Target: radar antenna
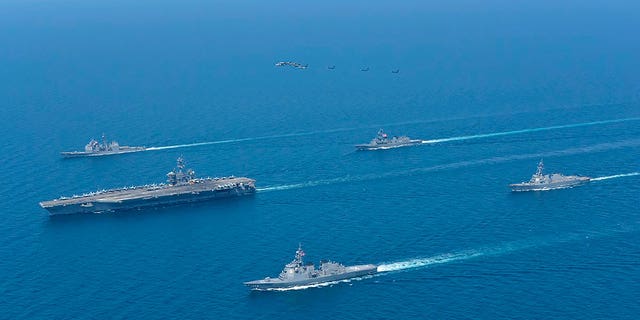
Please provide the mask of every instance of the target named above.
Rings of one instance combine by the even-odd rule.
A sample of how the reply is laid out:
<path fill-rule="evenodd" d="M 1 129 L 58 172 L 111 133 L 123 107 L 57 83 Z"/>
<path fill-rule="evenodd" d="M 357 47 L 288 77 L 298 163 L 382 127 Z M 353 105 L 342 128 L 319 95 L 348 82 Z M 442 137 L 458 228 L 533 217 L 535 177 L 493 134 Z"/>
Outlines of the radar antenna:
<path fill-rule="evenodd" d="M 103 147 L 105 151 L 106 149 L 107 151 L 108 147 L 105 133 L 103 131 L 102 136 L 102 149 Z"/>
<path fill-rule="evenodd" d="M 177 165 L 176 165 L 180 173 L 185 167 L 184 159 L 182 155 L 177 158 Z"/>
<path fill-rule="evenodd" d="M 305 255 L 304 251 L 302 250 L 301 243 L 299 243 L 299 246 L 296 252 L 295 260 L 299 263 L 302 264 L 302 260 L 304 255 Z"/>
<path fill-rule="evenodd" d="M 537 170 L 535 175 L 538 176 L 542 176 L 543 174 L 544 165 L 543 163 L 543 159 L 541 159 L 537 167 Z"/>

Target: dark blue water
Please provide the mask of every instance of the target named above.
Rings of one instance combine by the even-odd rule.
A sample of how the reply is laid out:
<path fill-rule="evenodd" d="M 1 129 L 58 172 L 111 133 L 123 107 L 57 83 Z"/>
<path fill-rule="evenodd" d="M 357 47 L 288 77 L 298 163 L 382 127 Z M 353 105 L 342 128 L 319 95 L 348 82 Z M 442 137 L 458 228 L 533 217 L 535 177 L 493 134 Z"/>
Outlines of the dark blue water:
<path fill-rule="evenodd" d="M 147 318 L 387 319 L 420 318 L 636 318 L 640 311 L 640 122 L 639 5 L 620 1 L 517 3 L 510 1 L 431 3 L 353 2 L 343 3 L 167 1 L 130 3 L 123 1 L 6 1 L 0 4 L 0 99 L 3 170 L 0 243 L 0 319 Z M 260 191 L 253 197 L 119 214 L 49 217 L 37 202 L 112 187 L 161 182 L 180 154 L 202 176 L 236 175 L 255 178 Z M 276 275 L 291 258 L 300 241 L 313 262 L 327 257 L 347 264 L 375 263 L 388 272 L 370 278 L 286 292 L 250 292 L 241 282 Z M 547 192 L 512 194 L 506 185 L 528 179 L 542 157 L 549 171 L 596 177 L 587 186 Z M 106 158 L 62 160 L 57 152 L 78 149 L 102 132 L 124 144 L 171 148 Z M 353 144 L 369 141 L 379 128 L 435 143 L 381 152 L 354 152 Z M 272 66 L 281 59 L 310 64 L 306 71 Z"/>

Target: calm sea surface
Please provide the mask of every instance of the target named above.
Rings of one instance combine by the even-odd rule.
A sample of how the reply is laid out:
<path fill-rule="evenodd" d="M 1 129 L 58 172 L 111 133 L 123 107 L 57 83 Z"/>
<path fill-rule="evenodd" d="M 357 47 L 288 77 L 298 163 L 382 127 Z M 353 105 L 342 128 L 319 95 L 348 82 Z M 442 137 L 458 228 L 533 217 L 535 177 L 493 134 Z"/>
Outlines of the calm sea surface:
<path fill-rule="evenodd" d="M 636 2 L 586 1 L 519 3 L 504 1 L 405 2 L 271 2 L 243 1 L 237 2 L 11 1 L 0 3 L 0 152 L 2 160 L 0 249 L 0 318 L 7 319 L 237 319 L 257 319 L 588 318 L 635 319 L 640 313 L 640 44 L 640 8 Z M 162 182 L 181 154 L 199 176 L 247 176 L 258 180 L 256 196 L 183 206 L 112 214 L 49 217 L 37 202 L 107 188 Z M 277 275 L 301 242 L 309 260 L 331 259 L 347 264 L 378 263 L 386 273 L 324 286 L 277 292 L 253 292 L 241 282 Z M 507 184 L 529 179 L 541 157 L 549 171 L 595 177 L 588 185 L 556 191 L 512 194 Z M 171 148 L 103 158 L 62 159 L 58 152 L 78 149 L 103 133 L 125 145 Z M 378 152 L 355 152 L 353 145 L 369 141 L 379 129 L 432 142 L 418 146 Z M 272 66 L 283 59 L 310 65 L 306 71 Z"/>

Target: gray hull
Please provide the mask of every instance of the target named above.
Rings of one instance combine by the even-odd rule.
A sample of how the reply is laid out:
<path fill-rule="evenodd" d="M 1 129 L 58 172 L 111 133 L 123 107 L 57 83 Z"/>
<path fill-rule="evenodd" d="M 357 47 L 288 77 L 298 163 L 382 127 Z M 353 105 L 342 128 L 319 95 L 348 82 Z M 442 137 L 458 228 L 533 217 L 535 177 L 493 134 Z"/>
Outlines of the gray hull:
<path fill-rule="evenodd" d="M 93 157 L 113 155 L 123 154 L 130 153 L 145 151 L 147 149 L 144 147 L 120 147 L 120 150 L 114 151 L 105 151 L 89 152 L 77 151 L 65 152 L 61 152 L 61 155 L 66 158 L 87 157 Z"/>
<path fill-rule="evenodd" d="M 52 215 L 83 213 L 95 213 L 169 206 L 205 201 L 223 198 L 235 197 L 254 194 L 256 192 L 254 180 L 241 177 L 235 178 L 205 179 L 192 180 L 192 183 L 176 185 L 151 185 L 101 191 L 73 197 L 63 197 L 53 200 L 40 202 L 40 205 Z"/>
<path fill-rule="evenodd" d="M 362 151 L 366 151 L 383 150 L 396 148 L 403 147 L 413 146 L 417 145 L 422 144 L 422 140 L 412 140 L 409 142 L 404 143 L 400 143 L 376 144 L 365 144 L 357 145 L 355 146 L 357 150 Z"/>
<path fill-rule="evenodd" d="M 176 169 L 167 174 L 167 183 L 120 188 L 87 193 L 79 196 L 66 197 L 40 202 L 40 206 L 48 211 L 52 215 L 83 213 L 97 213 L 163 206 L 169 206 L 204 201 L 220 198 L 234 197 L 252 194 L 256 193 L 255 180 L 244 177 L 202 178 L 196 178 L 193 170 L 189 169 L 185 171 L 184 158 L 178 157 Z M 96 144 L 96 140 L 92 140 L 86 149 Z M 115 152 L 116 151 L 105 151 L 100 153 Z M 117 145 L 114 141 L 111 145 Z"/>
<path fill-rule="evenodd" d="M 254 194 L 256 190 L 247 190 L 231 189 L 233 190 L 215 191 L 207 191 L 196 194 L 191 193 L 160 196 L 156 198 L 144 198 L 124 200 L 120 202 L 109 202 L 111 201 L 101 202 L 100 200 L 82 203 L 44 207 L 52 215 L 77 214 L 84 213 L 100 213 L 159 207 L 163 207 L 200 202 L 223 198 L 228 198 Z"/>
<path fill-rule="evenodd" d="M 285 281 L 278 278 L 269 278 L 261 280 L 252 281 L 244 283 L 245 285 L 257 290 L 278 289 L 288 288 L 318 284 L 326 283 L 343 280 L 369 275 L 376 274 L 377 272 L 377 266 L 373 265 L 359 265 L 357 266 L 348 266 L 346 272 L 334 275 L 320 276 L 313 278 L 290 281 Z"/>
<path fill-rule="evenodd" d="M 539 191 L 553 190 L 558 189 L 568 188 L 584 184 L 589 182 L 591 178 L 585 177 L 577 177 L 571 180 L 554 182 L 548 183 L 525 183 L 513 184 L 509 185 L 513 192 Z"/>

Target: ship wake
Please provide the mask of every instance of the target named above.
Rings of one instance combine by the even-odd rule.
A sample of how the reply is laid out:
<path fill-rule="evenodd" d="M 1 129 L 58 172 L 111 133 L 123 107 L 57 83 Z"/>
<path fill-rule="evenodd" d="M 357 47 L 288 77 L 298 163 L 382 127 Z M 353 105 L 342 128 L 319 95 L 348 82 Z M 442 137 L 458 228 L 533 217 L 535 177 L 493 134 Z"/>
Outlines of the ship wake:
<path fill-rule="evenodd" d="M 624 122 L 640 120 L 640 118 L 624 118 L 620 119 L 617 119 L 598 121 L 561 125 L 526 129 L 482 134 L 455 137 L 426 140 L 421 141 L 424 144 L 433 144 L 447 142 L 468 140 L 513 135 L 537 132 L 573 128 L 591 126 Z"/>
<path fill-rule="evenodd" d="M 255 189 L 259 192 L 281 191 L 295 189 L 306 188 L 327 185 L 331 185 L 335 184 L 351 182 L 355 181 L 366 180 L 373 178 L 369 176 L 357 176 L 359 177 L 345 176 L 347 177 L 342 177 L 330 179 L 317 180 L 294 184 L 270 186 Z"/>
<path fill-rule="evenodd" d="M 380 276 L 390 273 L 408 271 L 432 266 L 488 257 L 504 255 L 519 251 L 530 249 L 552 246 L 564 243 L 569 243 L 579 241 L 590 240 L 629 233 L 634 233 L 640 231 L 640 224 L 636 223 L 629 224 L 618 224 L 605 230 L 587 232 L 585 233 L 569 233 L 560 236 L 554 235 L 544 236 L 528 239 L 512 241 L 493 246 L 489 246 L 425 257 L 414 258 L 405 260 L 378 264 L 377 273 L 375 274 L 321 283 L 284 288 L 251 289 L 255 291 L 293 291 L 326 287 L 344 283 L 349 283 Z"/>
<path fill-rule="evenodd" d="M 620 148 L 640 146 L 640 139 L 633 139 L 623 141 L 599 144 L 577 148 L 573 148 L 540 153 L 522 154 L 456 162 L 452 163 L 420 168 L 415 168 L 402 171 L 388 172 L 380 174 L 368 174 L 356 176 L 347 176 L 335 178 L 318 180 L 292 184 L 270 186 L 259 188 L 256 191 L 263 192 L 281 191 L 288 190 L 306 188 L 344 183 L 360 182 L 374 180 L 390 178 L 407 176 L 432 172 L 482 165 L 502 163 L 512 161 L 562 156 L 600 152 Z M 640 173 L 635 172 L 627 174 L 603 177 L 591 179 L 596 181 L 616 178 L 626 176 L 638 175 Z"/>
<path fill-rule="evenodd" d="M 375 127 L 383 127 L 386 125 L 376 125 L 376 126 L 341 128 L 284 134 L 221 140 L 173 145 L 153 147 L 146 148 L 145 151 L 155 151 L 182 148 L 187 148 L 211 145 L 235 143 L 294 137 L 310 136 L 312 135 L 334 133 L 345 132 L 372 128 Z M 468 140 L 520 134 L 570 128 L 591 126 L 640 120 L 640 118 L 624 118 L 617 119 L 580 123 L 554 126 L 501 132 L 482 134 L 444 138 L 428 140 L 422 140 L 422 144 L 433 144 L 445 142 Z M 394 124 L 387 124 L 387 126 L 399 125 L 404 123 L 396 123 Z M 418 122 L 408 122 L 403 124 L 414 123 L 420 123 Z"/>
<path fill-rule="evenodd" d="M 195 143 L 187 144 L 182 144 L 165 146 L 157 147 L 152 147 L 146 148 L 146 151 L 153 151 L 173 149 L 182 148 L 188 148 L 193 147 L 210 145 L 227 143 L 238 142 L 249 140 L 250 139 L 230 139 L 228 140 L 224 140 L 204 142 Z"/>
<path fill-rule="evenodd" d="M 377 272 L 387 272 L 404 270 L 425 267 L 430 265 L 441 264 L 461 260 L 466 260 L 481 256 L 484 254 L 481 252 L 469 252 L 465 253 L 451 253 L 439 255 L 431 257 L 423 258 L 419 258 L 396 262 L 384 264 L 378 266 Z"/>
<path fill-rule="evenodd" d="M 552 242 L 547 240 L 539 240 L 537 241 L 517 241 L 503 244 L 499 246 L 482 248 L 442 254 L 424 258 L 417 258 L 401 261 L 382 264 L 379 265 L 377 271 L 381 273 L 386 272 L 399 271 L 427 267 L 433 265 L 443 264 L 458 261 L 468 260 L 481 257 L 499 255 L 505 254 L 516 251 L 543 245 Z M 568 237 L 562 241 L 574 239 Z"/>
<path fill-rule="evenodd" d="M 147 148 L 146 151 L 152 151 L 172 149 L 194 147 L 211 145 L 235 143 L 255 141 L 293 137 L 309 136 L 319 134 L 335 133 L 356 130 L 361 128 L 338 128 L 334 129 L 322 130 L 315 131 L 294 133 L 274 135 L 263 136 L 231 139 L 212 141 L 184 144 L 171 145 L 167 146 L 153 147 Z"/>
<path fill-rule="evenodd" d="M 591 181 L 597 181 L 613 179 L 625 177 L 637 176 L 640 175 L 640 172 L 630 172 L 632 173 L 619 174 L 615 175 L 592 178 Z"/>
<path fill-rule="evenodd" d="M 549 236 L 508 242 L 494 246 L 483 247 L 475 249 L 465 250 L 437 255 L 428 257 L 416 258 L 400 261 L 384 263 L 378 265 L 377 273 L 381 274 L 392 272 L 408 271 L 414 269 L 424 268 L 436 265 L 444 264 L 486 257 L 504 255 L 519 251 L 530 249 L 553 246 L 560 244 L 586 240 L 592 240 L 622 234 L 640 232 L 640 224 L 636 223 L 630 224 L 620 224 L 611 227 L 606 230 L 594 231 L 583 233 L 570 233 L 560 236 Z"/>

